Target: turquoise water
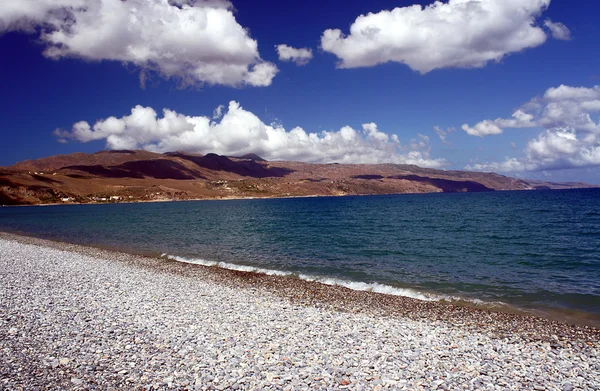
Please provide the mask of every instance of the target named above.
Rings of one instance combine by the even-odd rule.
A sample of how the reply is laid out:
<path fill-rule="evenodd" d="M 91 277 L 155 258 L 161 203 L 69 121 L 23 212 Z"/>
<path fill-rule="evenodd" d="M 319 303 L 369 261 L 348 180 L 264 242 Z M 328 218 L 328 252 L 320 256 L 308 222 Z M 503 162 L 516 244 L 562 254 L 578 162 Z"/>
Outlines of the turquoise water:
<path fill-rule="evenodd" d="M 214 201 L 9 208 L 0 208 L 0 230 L 23 233 L 40 237 L 147 254 L 167 254 L 173 259 L 205 264 L 221 263 L 221 267 L 254 269 L 344 285 L 357 289 L 366 289 L 427 299 L 456 298 L 487 303 L 503 303 L 526 309 L 572 311 L 600 319 L 600 189 L 584 190 L 376 196 Z"/>

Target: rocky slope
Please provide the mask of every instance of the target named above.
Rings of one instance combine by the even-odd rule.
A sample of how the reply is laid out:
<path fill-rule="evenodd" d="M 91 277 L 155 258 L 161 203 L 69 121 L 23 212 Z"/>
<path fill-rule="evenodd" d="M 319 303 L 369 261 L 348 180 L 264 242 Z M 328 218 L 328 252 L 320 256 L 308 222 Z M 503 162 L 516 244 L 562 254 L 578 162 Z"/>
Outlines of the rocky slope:
<path fill-rule="evenodd" d="M 101 151 L 93 154 L 76 153 L 20 162 L 12 166 L 0 168 L 0 205 L 16 205 L 84 202 L 107 202 L 262 197 L 316 196 L 445 192 L 476 192 L 500 190 L 526 190 L 592 187 L 582 183 L 555 183 L 517 179 L 491 173 L 434 170 L 411 165 L 381 164 L 376 165 L 314 164 L 295 162 L 269 162 L 254 154 L 237 157 L 227 157 L 214 154 L 200 155 L 177 152 L 161 154 L 144 151 Z"/>

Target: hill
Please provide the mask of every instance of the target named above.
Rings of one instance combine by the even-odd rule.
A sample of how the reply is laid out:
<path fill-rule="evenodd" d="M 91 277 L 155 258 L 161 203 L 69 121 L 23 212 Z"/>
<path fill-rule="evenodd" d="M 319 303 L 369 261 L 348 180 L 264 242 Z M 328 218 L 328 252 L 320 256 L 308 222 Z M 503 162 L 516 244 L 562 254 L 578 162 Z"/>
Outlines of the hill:
<path fill-rule="evenodd" d="M 503 190 L 528 190 L 594 187 L 583 183 L 558 183 L 523 180 L 491 173 L 434 170 L 411 165 L 383 164 L 370 165 L 348 164 L 313 164 L 297 162 L 269 162 L 254 154 L 237 157 L 228 157 L 215 154 L 199 155 L 182 152 L 173 152 L 162 154 L 145 151 L 101 151 L 93 154 L 77 153 L 21 162 L 9 167 L 0 167 L 0 205 L 23 205 L 57 203 L 86 203 L 136 201 L 268 197 L 387 194 L 442 192 L 477 192 Z"/>

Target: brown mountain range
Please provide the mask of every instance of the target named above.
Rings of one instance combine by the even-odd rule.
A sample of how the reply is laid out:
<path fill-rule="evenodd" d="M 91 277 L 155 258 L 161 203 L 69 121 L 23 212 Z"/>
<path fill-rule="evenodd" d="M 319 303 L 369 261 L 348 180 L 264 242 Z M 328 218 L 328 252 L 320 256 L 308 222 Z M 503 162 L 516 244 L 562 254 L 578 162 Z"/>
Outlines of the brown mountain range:
<path fill-rule="evenodd" d="M 297 162 L 269 162 L 253 154 L 237 157 L 227 157 L 214 154 L 200 155 L 178 152 L 161 154 L 144 151 L 101 151 L 93 154 L 77 153 L 20 162 L 12 166 L 0 168 L 0 205 L 24 205 L 58 203 L 83 203 L 137 201 L 268 197 L 386 194 L 440 192 L 476 192 L 500 190 L 526 190 L 595 187 L 582 183 L 555 183 L 517 179 L 492 173 L 433 170 L 411 165 L 385 164 L 370 165 L 348 164 L 313 164 Z"/>

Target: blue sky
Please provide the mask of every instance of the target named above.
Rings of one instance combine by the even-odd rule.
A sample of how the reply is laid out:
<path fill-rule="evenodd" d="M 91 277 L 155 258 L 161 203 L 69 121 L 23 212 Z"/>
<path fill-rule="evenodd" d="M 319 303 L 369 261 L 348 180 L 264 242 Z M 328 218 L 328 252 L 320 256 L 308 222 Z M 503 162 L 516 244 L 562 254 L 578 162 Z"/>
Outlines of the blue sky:
<path fill-rule="evenodd" d="M 118 8 L 130 19 L 132 3 L 150 24 L 140 24 L 134 33 L 113 31 L 123 24 L 103 20 L 103 7 L 111 7 L 113 0 L 102 0 L 87 8 L 89 0 L 60 0 L 59 9 L 48 0 L 30 0 L 0 7 L 0 83 L 3 97 L 0 127 L 4 135 L 0 165 L 9 165 L 21 160 L 79 151 L 92 152 L 106 148 L 142 148 L 159 151 L 178 149 L 201 153 L 227 153 L 256 152 L 272 159 L 369 163 L 385 162 L 412 163 L 444 169 L 473 169 L 547 180 L 600 182 L 600 105 L 600 58 L 598 54 L 600 4 L 582 0 L 515 0 L 493 1 L 455 0 L 409 13 L 407 6 L 431 4 L 425 1 L 323 1 L 286 2 L 274 1 L 176 0 L 152 0 L 157 9 L 145 9 L 142 0 L 128 0 L 129 8 Z M 168 41 L 164 36 L 175 30 L 167 19 L 166 33 L 150 34 L 168 7 L 175 7 L 181 15 L 197 12 L 232 29 L 216 37 L 188 26 L 187 32 Z M 312 58 L 304 65 L 279 59 L 276 44 L 312 50 Z M 376 32 L 371 41 L 351 34 L 350 25 L 366 26 Z M 341 29 L 340 39 L 323 40 L 325 30 Z M 136 46 L 136 54 L 125 54 L 120 45 L 131 40 Z M 228 71 L 226 80 L 212 66 L 215 62 Z M 161 120 L 164 108 L 170 109 L 174 121 Z M 266 73 L 259 78 L 251 75 L 259 64 Z M 226 50 L 221 47 L 227 39 L 236 44 Z M 114 39 L 104 39 L 97 31 L 109 32 Z M 466 6 L 480 6 L 475 13 L 464 11 Z M 449 133 L 441 140 L 435 127 Z M 491 51 L 497 51 L 497 58 L 484 57 Z M 152 56 L 144 53 L 145 45 L 154 51 Z M 552 31 L 545 22 L 550 21 L 558 30 Z M 519 111 L 524 114 L 517 121 L 513 115 Z M 203 77 L 188 70 L 201 69 Z M 430 39 L 420 39 L 421 34 L 432 34 Z M 213 114 L 222 104 L 221 116 Z M 448 17 L 442 26 L 438 16 Z M 370 14 L 361 23 L 357 17 Z"/>

